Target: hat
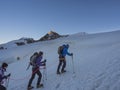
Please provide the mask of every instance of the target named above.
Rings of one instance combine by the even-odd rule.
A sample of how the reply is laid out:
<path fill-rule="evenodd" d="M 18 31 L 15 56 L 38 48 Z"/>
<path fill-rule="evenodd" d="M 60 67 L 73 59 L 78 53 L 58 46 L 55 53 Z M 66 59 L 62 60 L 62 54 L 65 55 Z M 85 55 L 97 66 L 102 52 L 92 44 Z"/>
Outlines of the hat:
<path fill-rule="evenodd" d="M 39 55 L 43 55 L 43 52 L 41 51 L 40 50 Z"/>
<path fill-rule="evenodd" d="M 8 64 L 7 63 L 3 63 L 2 66 L 2 68 L 7 67 L 8 67 Z"/>

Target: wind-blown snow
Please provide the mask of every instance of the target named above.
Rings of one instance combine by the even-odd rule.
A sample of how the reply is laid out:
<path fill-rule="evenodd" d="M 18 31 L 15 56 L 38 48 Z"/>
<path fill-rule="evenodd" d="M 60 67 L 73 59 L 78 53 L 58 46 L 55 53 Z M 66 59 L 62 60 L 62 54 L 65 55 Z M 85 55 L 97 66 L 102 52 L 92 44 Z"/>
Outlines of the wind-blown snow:
<path fill-rule="evenodd" d="M 47 79 L 48 80 L 44 79 L 44 88 L 39 89 L 42 90 L 120 90 L 120 48 L 120 31 L 113 31 L 115 32 L 111 32 L 92 34 L 86 34 L 81 36 L 80 34 L 72 35 L 68 37 L 61 38 L 54 40 L 49 41 L 39 42 L 32 44 L 21 46 L 0 51 L 0 62 L 6 61 L 10 63 L 8 68 L 7 73 L 11 72 L 11 76 L 8 87 L 8 90 L 26 90 L 28 82 L 30 78 L 31 74 L 31 67 L 30 69 L 26 71 L 27 66 L 29 61 L 29 57 L 36 51 L 40 51 L 40 50 L 44 52 L 44 59 L 47 59 Z M 74 59 L 74 65 L 75 73 L 73 73 L 73 66 L 72 59 L 70 56 L 66 56 L 67 61 L 67 65 L 66 68 L 67 72 L 61 75 L 56 75 L 56 71 L 58 63 L 58 58 L 57 49 L 59 45 L 66 44 L 66 43 L 70 45 L 69 52 L 73 52 L 74 54 L 73 61 Z M 34 86 L 36 86 L 37 79 L 37 75 L 32 84 Z M 19 56 L 20 60 L 16 60 Z M 34 88 L 33 90 L 40 90 L 35 88 Z M 41 72 L 43 72 L 43 69 L 41 69 Z"/>

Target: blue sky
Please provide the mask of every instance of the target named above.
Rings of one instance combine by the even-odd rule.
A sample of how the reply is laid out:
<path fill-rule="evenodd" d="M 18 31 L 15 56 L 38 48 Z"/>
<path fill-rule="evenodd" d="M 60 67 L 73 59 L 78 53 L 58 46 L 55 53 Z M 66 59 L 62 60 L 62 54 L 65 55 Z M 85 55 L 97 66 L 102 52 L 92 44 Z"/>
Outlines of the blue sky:
<path fill-rule="evenodd" d="M 28 37 L 33 38 L 36 40 L 43 36 L 44 35 L 51 30 L 53 30 L 58 33 L 61 34 L 72 34 L 80 32 L 94 33 L 99 32 L 104 32 L 116 30 L 120 29 L 120 0 L 0 0 L 0 43 L 5 43 L 9 41 L 18 39 L 22 37 Z"/>

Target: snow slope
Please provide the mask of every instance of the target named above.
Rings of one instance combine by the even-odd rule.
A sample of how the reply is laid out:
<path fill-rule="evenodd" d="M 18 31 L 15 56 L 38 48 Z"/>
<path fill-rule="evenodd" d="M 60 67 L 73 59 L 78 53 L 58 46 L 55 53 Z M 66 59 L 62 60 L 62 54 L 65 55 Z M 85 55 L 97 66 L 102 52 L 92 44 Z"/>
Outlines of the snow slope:
<path fill-rule="evenodd" d="M 46 76 L 48 77 L 44 77 L 44 82 L 42 81 L 43 82 L 45 86 L 46 87 L 39 89 L 42 90 L 120 90 L 120 48 L 119 50 L 120 44 L 120 31 L 114 31 L 112 32 L 100 33 L 83 35 L 77 34 L 71 35 L 68 37 L 60 38 L 55 40 L 40 42 L 10 49 L 0 51 L 0 53 L 1 59 L 0 57 L 1 62 L 5 61 L 5 60 L 10 63 L 8 68 L 7 73 L 11 72 L 13 74 L 12 75 L 9 82 L 8 89 L 9 90 L 26 90 L 29 79 L 31 75 L 31 67 L 30 69 L 26 71 L 27 66 L 29 61 L 29 57 L 36 51 L 44 51 L 44 59 L 47 59 L 47 70 Z M 69 52 L 73 52 L 74 54 L 73 61 L 74 59 L 74 65 L 75 73 L 73 73 L 73 66 L 72 59 L 70 56 L 66 56 L 67 61 L 67 65 L 66 68 L 67 72 L 64 74 L 60 75 L 56 75 L 56 69 L 58 64 L 58 60 L 57 49 L 59 45 L 66 44 L 66 43 L 70 45 Z M 32 84 L 34 86 L 36 86 L 37 79 L 37 75 Z M 17 60 L 17 57 L 20 57 L 20 60 Z M 35 88 L 34 88 L 33 90 L 40 90 Z M 42 74 L 43 73 L 43 69 L 41 69 Z"/>

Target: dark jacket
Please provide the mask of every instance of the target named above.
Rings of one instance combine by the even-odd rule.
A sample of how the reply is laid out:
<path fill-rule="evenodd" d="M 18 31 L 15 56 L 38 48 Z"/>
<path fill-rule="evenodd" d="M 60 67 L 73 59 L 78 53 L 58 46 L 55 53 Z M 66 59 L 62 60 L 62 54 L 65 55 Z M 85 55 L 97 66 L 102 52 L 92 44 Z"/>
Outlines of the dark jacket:
<path fill-rule="evenodd" d="M 1 85 L 2 80 L 5 78 L 7 77 L 4 75 L 4 73 L 6 70 L 4 68 L 0 67 L 0 83 Z"/>

